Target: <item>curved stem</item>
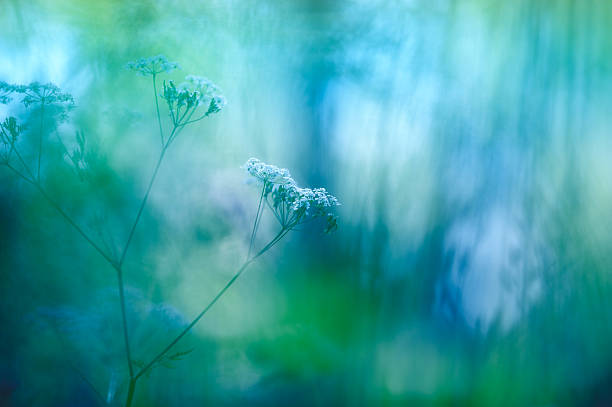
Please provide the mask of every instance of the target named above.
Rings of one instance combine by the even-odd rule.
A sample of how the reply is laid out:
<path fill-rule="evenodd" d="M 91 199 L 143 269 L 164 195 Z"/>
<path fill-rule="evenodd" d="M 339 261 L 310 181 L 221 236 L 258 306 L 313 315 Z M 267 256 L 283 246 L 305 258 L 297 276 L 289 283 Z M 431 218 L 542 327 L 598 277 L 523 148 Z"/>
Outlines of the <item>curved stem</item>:
<path fill-rule="evenodd" d="M 126 356 L 127 360 L 130 379 L 134 377 L 133 365 L 131 356 L 127 321 L 126 308 L 126 304 L 124 290 L 123 277 L 123 273 L 120 267 L 118 267 L 117 270 L 118 285 L 119 289 L 120 301 L 122 317 L 123 333 L 126 351 Z"/>
<path fill-rule="evenodd" d="M 148 186 L 139 208 L 135 219 L 130 230 L 128 238 L 122 251 L 119 262 L 114 266 L 117 271 L 118 282 L 118 286 L 120 297 L 120 302 L 122 317 L 123 333 L 126 351 L 126 355 L 128 366 L 131 385 L 134 375 L 130 349 L 129 334 L 127 320 L 122 267 L 124 262 L 131 242 L 149 197 L 153 185 L 159 170 L 167 148 L 163 147 Z"/>
<path fill-rule="evenodd" d="M 9 163 L 4 163 L 7 167 L 7 168 L 11 169 L 14 173 L 28 183 L 34 186 L 35 186 L 35 181 L 29 178 L 14 167 Z"/>
<path fill-rule="evenodd" d="M 102 250 L 76 223 L 46 192 L 37 182 L 34 185 L 49 203 L 66 221 L 104 258 L 107 262 L 115 267 L 115 263 L 113 259 Z"/>
<path fill-rule="evenodd" d="M 131 378 L 129 382 L 129 384 L 127 398 L 125 406 L 130 407 L 132 403 L 135 391 L 136 379 Z"/>
<path fill-rule="evenodd" d="M 7 167 L 10 169 L 20 177 L 37 189 L 39 192 L 48 202 L 65 220 L 69 224 L 81 235 L 88 244 L 93 248 L 110 264 L 114 267 L 116 267 L 115 261 L 94 242 L 84 231 L 59 205 L 56 201 L 51 198 L 36 179 L 18 151 L 13 144 L 13 150 L 29 176 L 29 177 L 23 174 L 7 162 Z"/>
<path fill-rule="evenodd" d="M 84 240 L 90 244 L 117 272 L 120 298 L 120 303 L 122 315 L 123 333 L 125 344 L 127 360 L 130 378 L 134 376 L 130 350 L 124 291 L 124 286 L 123 282 L 121 265 L 116 263 L 110 256 L 87 235 L 84 231 L 48 194 L 41 185 L 39 180 L 31 179 L 26 176 L 9 164 L 6 165 L 19 176 L 36 188 L 39 192 L 48 202 L 65 220 L 69 224 L 82 236 Z M 32 179 L 34 177 L 29 168 L 17 150 L 15 150 L 16 155 Z"/>
<path fill-rule="evenodd" d="M 136 229 L 142 215 L 144 209 L 148 200 L 152 187 L 156 178 L 162 162 L 166 152 L 167 147 L 163 147 L 157 162 L 152 176 L 150 180 L 144 196 L 142 200 L 135 219 L 133 223 L 129 233 L 128 238 L 125 244 L 118 264 L 119 268 L 121 268 L 125 260 L 125 258 L 132 240 Z"/>
<path fill-rule="evenodd" d="M 135 377 L 136 380 L 142 376 L 185 336 L 199 321 L 218 300 L 237 279 L 252 261 L 246 261 L 238 271 L 218 293 L 213 299 L 172 342 L 168 345 L 144 367 L 141 370 Z"/>
<path fill-rule="evenodd" d="M 153 84 L 154 92 L 156 107 L 157 118 L 159 127 L 161 143 L 162 146 L 164 146 L 164 141 L 163 132 L 160 113 L 159 107 L 158 98 L 156 87 L 156 75 L 154 74 L 152 75 L 153 79 Z"/>
<path fill-rule="evenodd" d="M 40 180 L 40 171 L 41 166 L 42 148 L 43 140 L 44 118 L 44 107 L 45 105 L 44 98 L 41 102 L 40 120 L 39 139 L 38 153 L 37 174 L 37 179 Z"/>
<path fill-rule="evenodd" d="M 146 365 L 139 372 L 133 379 L 137 380 L 153 366 L 185 336 L 200 320 L 235 282 L 246 269 L 249 265 L 273 246 L 284 237 L 289 230 L 283 228 L 268 244 L 255 255 L 247 260 L 226 284 L 204 308 L 180 334 L 168 345 L 160 352 Z"/>
<path fill-rule="evenodd" d="M 258 207 L 254 224 L 250 240 L 250 243 L 248 252 L 247 259 L 249 259 L 251 255 L 252 248 L 254 244 L 255 238 L 261 217 L 262 213 L 262 204 L 264 197 L 266 186 L 266 182 L 264 182 L 264 183 L 260 197 Z"/>
<path fill-rule="evenodd" d="M 270 202 L 269 201 L 267 197 L 265 200 L 267 204 L 271 211 L 282 226 L 283 223 L 282 220 L 279 216 L 277 212 Z"/>
<path fill-rule="evenodd" d="M 164 142 L 158 103 L 156 91 L 155 91 L 157 114 L 162 142 L 162 149 L 158 160 L 146 191 L 136 216 L 129 233 L 128 238 L 122 252 L 118 265 L 121 268 L 125 260 L 126 255 L 132 240 L 135 231 L 147 202 L 153 185 L 166 152 L 171 143 L 179 132 L 185 127 L 175 125 L 167 140 Z M 154 77 L 154 89 L 155 87 L 155 75 Z"/>

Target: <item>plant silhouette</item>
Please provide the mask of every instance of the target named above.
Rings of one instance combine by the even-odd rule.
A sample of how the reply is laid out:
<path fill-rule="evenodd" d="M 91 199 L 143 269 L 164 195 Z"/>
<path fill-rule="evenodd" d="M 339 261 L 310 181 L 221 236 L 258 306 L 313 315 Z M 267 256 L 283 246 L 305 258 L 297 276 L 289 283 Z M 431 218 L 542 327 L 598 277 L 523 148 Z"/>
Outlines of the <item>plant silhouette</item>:
<path fill-rule="evenodd" d="M 51 83 L 45 84 L 34 82 L 27 85 L 16 85 L 0 82 L 0 103 L 6 104 L 13 103 L 16 98 L 27 109 L 36 109 L 39 121 L 37 134 L 35 159 L 29 160 L 21 151 L 26 126 L 22 124 L 13 116 L 7 117 L 0 123 L 0 164 L 37 191 L 48 203 L 116 272 L 122 323 L 122 332 L 128 373 L 125 406 L 132 406 L 138 381 L 149 375 L 152 369 L 187 357 L 192 350 L 176 351 L 175 347 L 192 329 L 253 262 L 273 247 L 297 226 L 316 218 L 322 218 L 327 222 L 326 233 L 337 229 L 337 219 L 332 209 L 340 204 L 337 199 L 322 188 L 312 189 L 298 187 L 288 171 L 253 158 L 249 159 L 243 167 L 247 174 L 253 177 L 261 190 L 251 234 L 247 258 L 227 283 L 182 330 L 176 337 L 147 361 L 135 360 L 132 353 L 125 298 L 124 267 L 126 257 L 164 159 L 170 147 L 185 127 L 222 111 L 226 104 L 223 94 L 215 84 L 203 77 L 188 75 L 183 83 L 177 85 L 172 80 L 162 81 L 162 87 L 158 90 L 158 76 L 178 69 L 178 64 L 167 60 L 162 54 L 128 63 L 127 68 L 145 77 L 150 77 L 155 99 L 156 117 L 159 130 L 160 149 L 158 158 L 133 220 L 129 226 L 128 236 L 118 253 L 101 246 L 62 207 L 51 195 L 46 188 L 41 170 L 45 152 L 44 137 L 46 115 L 52 112 L 61 120 L 67 120 L 68 112 L 75 106 L 72 96 Z M 77 132 L 75 149 L 71 152 L 62 144 L 66 157 L 81 180 L 87 178 L 89 163 L 86 139 L 83 132 Z M 262 216 L 267 207 L 272 212 L 281 227 L 276 235 L 260 248 L 256 248 L 256 238 Z M 169 130 L 165 131 L 160 108 L 160 98 L 165 102 L 170 122 Z M 92 384 L 84 378 L 87 383 L 95 390 Z"/>

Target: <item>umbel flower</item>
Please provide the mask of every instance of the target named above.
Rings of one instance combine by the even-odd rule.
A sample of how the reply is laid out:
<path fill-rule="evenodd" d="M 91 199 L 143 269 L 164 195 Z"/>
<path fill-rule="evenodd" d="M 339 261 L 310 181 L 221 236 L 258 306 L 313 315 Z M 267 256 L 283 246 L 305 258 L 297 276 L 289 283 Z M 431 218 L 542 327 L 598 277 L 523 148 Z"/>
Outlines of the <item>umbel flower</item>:
<path fill-rule="evenodd" d="M 143 76 L 152 75 L 156 75 L 162 73 L 166 73 L 180 68 L 177 62 L 169 62 L 164 55 L 159 55 L 147 58 L 141 58 L 136 61 L 129 62 L 126 66 L 127 68 L 136 72 Z"/>
<path fill-rule="evenodd" d="M 8 117 L 2 122 L 0 122 L 0 163 L 7 164 L 11 158 L 11 154 L 14 150 L 15 144 L 19 136 L 23 130 L 23 126 L 18 125 L 15 117 Z"/>
<path fill-rule="evenodd" d="M 15 142 L 20 133 L 23 129 L 23 126 L 18 125 L 16 118 L 11 116 L 12 117 L 7 117 L 4 121 L 0 123 L 0 137 L 3 143 L 5 142 L 11 144 Z"/>
<path fill-rule="evenodd" d="M 15 85 L 12 85 L 2 81 L 0 81 L 0 104 L 6 104 L 11 103 L 12 99 L 10 95 L 14 92 L 14 89 Z"/>
<path fill-rule="evenodd" d="M 325 218 L 327 223 L 326 232 L 334 231 L 337 227 L 337 216 L 331 211 L 340 204 L 336 197 L 330 194 L 323 188 L 312 189 L 299 187 L 287 169 L 264 163 L 256 158 L 250 158 L 243 167 L 247 173 L 256 179 L 258 183 L 262 185 L 262 197 L 274 214 L 283 229 L 289 230 L 299 225 L 316 218 Z"/>
<path fill-rule="evenodd" d="M 21 102 L 27 108 L 33 105 L 37 105 L 39 109 L 40 124 L 38 134 L 38 156 L 35 174 L 37 179 L 40 179 L 43 150 L 43 139 L 45 119 L 45 111 L 47 111 L 47 116 L 53 118 L 58 122 L 66 120 L 68 116 L 68 111 L 74 107 L 74 100 L 70 94 L 62 91 L 59 87 L 52 83 L 43 84 L 39 82 L 32 82 L 27 85 L 14 85 L 4 82 L 0 82 L 0 103 L 11 103 L 13 94 L 21 95 Z M 12 144 L 10 152 L 15 148 Z"/>
<path fill-rule="evenodd" d="M 70 107 L 74 104 L 74 100 L 70 94 L 61 91 L 59 87 L 52 83 L 43 84 L 39 82 L 33 82 L 28 85 L 14 85 L 3 82 L 0 82 L 0 103 L 8 103 L 12 100 L 11 93 L 19 94 L 23 95 L 21 101 L 26 108 L 34 104 L 48 105 L 53 104 L 64 104 Z"/>
<path fill-rule="evenodd" d="M 0 122 L 0 163 L 36 189 L 49 204 L 117 273 L 117 280 L 122 316 L 123 333 L 127 368 L 127 392 L 125 406 L 130 407 L 133 402 L 137 382 L 142 377 L 148 375 L 153 368 L 183 358 L 191 351 L 176 351 L 176 344 L 187 335 L 246 269 L 257 259 L 273 247 L 290 231 L 298 225 L 316 218 L 324 218 L 327 222 L 327 232 L 338 228 L 333 210 L 340 205 L 337 199 L 322 188 L 312 189 L 298 187 L 288 171 L 252 158 L 243 166 L 262 188 L 246 260 L 226 284 L 181 331 L 170 343 L 148 361 L 140 361 L 131 356 L 123 278 L 124 262 L 168 147 L 184 126 L 222 110 L 226 103 L 220 89 L 204 77 L 186 76 L 186 82 L 178 86 L 171 81 L 164 83 L 162 96 L 167 103 L 174 126 L 169 135 L 165 136 L 159 108 L 156 75 L 177 68 L 177 64 L 168 62 L 163 55 L 139 60 L 128 64 L 129 69 L 151 77 L 161 142 L 161 151 L 136 215 L 130 227 L 128 237 L 119 251 L 114 249 L 106 234 L 100 231 L 99 236 L 103 246 L 71 217 L 46 191 L 44 179 L 41 175 L 41 162 L 45 129 L 45 113 L 55 115 L 66 111 L 73 103 L 72 97 L 51 83 L 45 84 L 34 82 L 27 85 L 13 85 L 0 81 L 0 103 L 10 103 L 15 96 L 22 95 L 21 101 L 26 107 L 37 104 L 40 121 L 36 162 L 19 152 L 19 138 L 23 130 L 15 118 L 10 117 Z M 83 132 L 77 132 L 75 150 L 69 152 L 57 131 L 58 138 L 81 180 L 88 176 L 89 157 L 96 158 L 88 147 Z M 258 226 L 267 204 L 282 226 L 277 234 L 257 251 L 253 252 Z"/>
<path fill-rule="evenodd" d="M 177 127 L 198 121 L 212 114 L 220 112 L 227 103 L 221 91 L 216 85 L 206 78 L 193 75 L 188 75 L 183 83 L 177 86 L 172 80 L 163 83 L 163 92 L 160 96 L 166 101 L 173 124 Z M 204 107 L 200 111 L 199 116 L 194 119 L 192 117 L 200 107 Z"/>

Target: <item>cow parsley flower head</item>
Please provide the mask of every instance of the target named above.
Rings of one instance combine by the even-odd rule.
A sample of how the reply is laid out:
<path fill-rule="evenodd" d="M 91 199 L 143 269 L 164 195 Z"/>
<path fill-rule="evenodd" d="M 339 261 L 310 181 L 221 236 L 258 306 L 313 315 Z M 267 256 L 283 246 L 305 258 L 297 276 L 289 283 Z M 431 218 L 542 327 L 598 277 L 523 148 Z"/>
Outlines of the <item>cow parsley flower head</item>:
<path fill-rule="evenodd" d="M 312 189 L 299 187 L 287 169 L 264 163 L 255 158 L 250 158 L 243 166 L 247 173 L 255 178 L 259 183 L 263 183 L 262 196 L 283 228 L 288 230 L 315 218 L 324 218 L 327 222 L 326 233 L 337 229 L 337 217 L 333 212 L 334 208 L 341 205 L 335 196 L 330 194 L 323 188 Z"/>
<path fill-rule="evenodd" d="M 180 68 L 177 62 L 169 62 L 164 55 L 158 55 L 147 58 L 143 58 L 127 63 L 126 68 L 136 72 L 142 76 L 155 75 L 162 73 L 166 73 Z"/>
<path fill-rule="evenodd" d="M 183 83 L 177 86 L 172 80 L 163 83 L 163 89 L 160 96 L 165 100 L 168 106 L 173 123 L 176 127 L 200 120 L 212 114 L 220 112 L 226 104 L 225 98 L 218 87 L 206 78 L 192 75 L 188 75 Z M 202 105 L 204 107 L 195 119 L 191 118 Z"/>
<path fill-rule="evenodd" d="M 23 129 L 23 126 L 18 125 L 16 118 L 11 116 L 6 118 L 0 125 L 0 133 L 5 136 L 7 141 L 11 142 L 15 142 Z"/>
<path fill-rule="evenodd" d="M 250 158 L 242 167 L 248 174 L 254 177 L 261 182 L 267 182 L 279 184 L 287 183 L 293 181 L 288 170 L 284 168 L 280 168 L 274 165 L 266 164 L 256 158 Z"/>
<path fill-rule="evenodd" d="M 39 82 L 33 82 L 28 85 L 12 85 L 4 82 L 0 82 L 0 103 L 6 104 L 12 100 L 11 94 L 18 94 L 23 95 L 21 101 L 26 108 L 34 104 L 49 105 L 53 104 L 58 105 L 63 105 L 69 108 L 74 104 L 74 100 L 70 94 L 62 91 L 58 86 L 52 83 L 43 84 Z"/>
<path fill-rule="evenodd" d="M 219 112 L 224 108 L 227 103 L 226 100 L 218 86 L 208 79 L 204 77 L 193 75 L 189 75 L 185 77 L 186 84 L 181 85 L 186 88 L 191 86 L 194 91 L 198 93 L 198 103 L 207 107 L 207 115 Z"/>
<path fill-rule="evenodd" d="M 23 126 L 17 124 L 17 120 L 13 117 L 8 117 L 2 122 L 0 122 L 0 163 L 8 163 L 10 157 L 18 138 L 22 132 L 24 128 Z"/>
<path fill-rule="evenodd" d="M 38 103 L 45 104 L 62 104 L 73 105 L 74 101 L 71 95 L 62 91 L 59 87 L 51 83 L 42 84 L 35 82 L 26 87 L 24 93 L 25 95 L 22 101 L 26 107 L 32 104 Z"/>
<path fill-rule="evenodd" d="M 7 83 L 2 81 L 0 81 L 0 104 L 7 104 L 11 102 L 12 100 L 11 94 L 15 91 L 16 86 Z"/>

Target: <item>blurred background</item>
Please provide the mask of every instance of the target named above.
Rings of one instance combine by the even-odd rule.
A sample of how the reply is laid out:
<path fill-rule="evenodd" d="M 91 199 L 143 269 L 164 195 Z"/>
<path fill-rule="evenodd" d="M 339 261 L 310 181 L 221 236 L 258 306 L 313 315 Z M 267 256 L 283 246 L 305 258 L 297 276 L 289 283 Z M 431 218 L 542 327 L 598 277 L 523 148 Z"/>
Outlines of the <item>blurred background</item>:
<path fill-rule="evenodd" d="M 301 186 L 324 186 L 341 201 L 338 232 L 325 236 L 319 224 L 293 232 L 252 266 L 176 348 L 191 353 L 167 366 L 159 366 L 137 384 L 136 406 L 238 405 L 612 406 L 612 257 L 612 174 L 610 118 L 612 114 L 612 3 L 605 0 L 443 0 L 369 1 L 105 0 L 0 0 L 0 80 L 11 83 L 53 82 L 74 96 L 75 106 L 64 121 L 49 117 L 44 129 L 43 183 L 51 196 L 106 250 L 115 254 L 124 243 L 160 150 L 151 80 L 124 69 L 129 61 L 162 53 L 183 68 L 159 78 L 180 81 L 188 74 L 204 75 L 220 86 L 229 102 L 225 110 L 185 129 L 169 149 L 125 262 L 126 294 L 134 360 L 147 362 L 203 308 L 245 260 L 259 196 L 240 167 L 251 156 L 288 168 Z M 0 176 L 0 406 L 71 406 L 122 405 L 127 391 L 127 375 L 115 272 L 31 186 L 2 166 Z M 0 105 L 0 120 L 12 114 L 25 124 L 24 149 L 37 138 L 37 111 L 14 104 Z M 78 131 L 86 136 L 89 165 L 85 178 L 74 168 L 58 141 L 73 149 Z M 266 211 L 257 243 L 260 247 L 276 232 L 272 214 Z M 166 109 L 162 106 L 164 126 L 170 126 Z"/>

